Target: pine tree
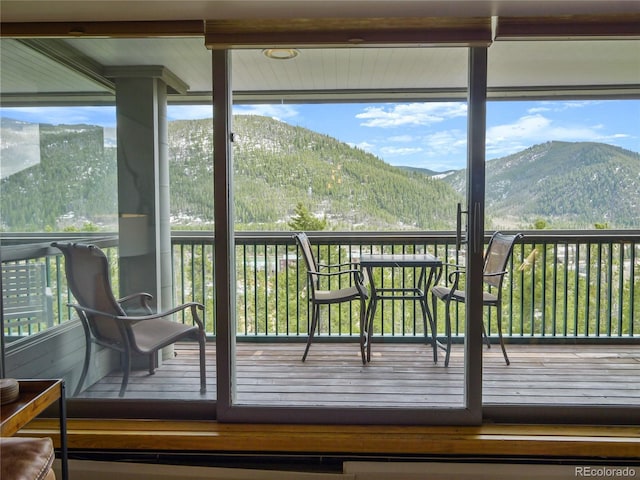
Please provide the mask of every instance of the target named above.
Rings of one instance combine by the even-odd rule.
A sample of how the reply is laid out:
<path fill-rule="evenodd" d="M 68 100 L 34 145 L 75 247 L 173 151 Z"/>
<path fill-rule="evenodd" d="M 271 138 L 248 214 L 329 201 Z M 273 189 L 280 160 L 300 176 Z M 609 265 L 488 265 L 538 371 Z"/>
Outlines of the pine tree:
<path fill-rule="evenodd" d="M 327 218 L 319 219 L 313 216 L 307 207 L 300 201 L 296 206 L 294 212 L 296 213 L 288 224 L 291 229 L 295 231 L 313 231 L 324 230 L 327 225 Z"/>

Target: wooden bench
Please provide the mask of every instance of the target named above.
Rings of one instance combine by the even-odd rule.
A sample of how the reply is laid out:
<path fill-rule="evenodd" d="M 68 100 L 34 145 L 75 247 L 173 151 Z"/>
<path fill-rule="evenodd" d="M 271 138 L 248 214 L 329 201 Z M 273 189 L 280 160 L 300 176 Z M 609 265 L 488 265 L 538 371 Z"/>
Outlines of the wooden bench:
<path fill-rule="evenodd" d="M 18 336 L 35 333 L 53 325 L 53 299 L 50 289 L 47 285 L 46 268 L 45 263 L 9 264 L 2 265 L 2 306 L 4 321 L 5 335 L 11 336 L 18 335 Z"/>

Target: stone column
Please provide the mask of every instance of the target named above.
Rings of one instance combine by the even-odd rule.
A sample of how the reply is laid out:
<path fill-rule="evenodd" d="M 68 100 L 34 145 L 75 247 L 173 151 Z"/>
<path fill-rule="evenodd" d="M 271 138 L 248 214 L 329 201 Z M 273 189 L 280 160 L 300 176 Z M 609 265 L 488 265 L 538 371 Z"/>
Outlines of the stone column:
<path fill-rule="evenodd" d="M 141 67 L 112 67 L 107 69 L 106 76 L 114 78 L 116 87 L 118 194 L 120 261 L 119 266 L 119 296 L 133 293 L 146 292 L 154 295 L 154 308 L 160 311 L 171 308 L 174 303 L 171 255 L 168 148 L 167 90 L 182 93 L 186 92 L 187 86 L 164 67 L 145 66 Z"/>

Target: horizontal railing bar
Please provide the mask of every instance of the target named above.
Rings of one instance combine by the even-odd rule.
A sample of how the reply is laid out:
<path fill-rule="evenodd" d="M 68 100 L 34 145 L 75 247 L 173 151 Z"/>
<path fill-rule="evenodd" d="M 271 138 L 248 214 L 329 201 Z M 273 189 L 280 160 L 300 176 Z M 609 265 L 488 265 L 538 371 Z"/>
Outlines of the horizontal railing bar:
<path fill-rule="evenodd" d="M 92 232 L 82 232 L 82 235 L 71 235 L 67 233 L 35 233 L 31 234 L 3 232 L 0 254 L 3 261 L 42 257 L 43 250 L 53 241 L 86 241 L 102 247 L 117 246 L 118 233 Z M 320 240 L 324 244 L 384 244 L 389 243 L 410 244 L 418 240 L 438 244 L 451 243 L 455 238 L 455 231 L 447 231 L 425 232 L 421 231 L 375 232 L 333 232 L 319 231 L 308 233 L 309 238 Z M 519 230 L 524 236 L 522 243 L 585 243 L 589 241 L 623 243 L 640 243 L 640 230 L 593 230 L 589 231 L 569 230 Z M 261 243 L 272 245 L 285 243 L 293 245 L 295 243 L 291 232 L 243 232 L 235 233 L 235 241 L 237 245 L 254 243 L 259 239 Z M 172 231 L 171 240 L 173 245 L 199 243 L 214 245 L 215 240 L 214 231 Z M 484 234 L 486 242 L 493 232 L 488 231 Z M 508 231 L 503 233 L 514 233 Z"/>
<path fill-rule="evenodd" d="M 636 296 L 639 279 L 640 230 L 529 230 L 516 247 L 504 296 L 504 331 L 510 342 L 587 342 L 605 339 L 609 342 L 636 342 L 640 337 L 633 337 L 640 329 Z M 260 341 L 304 341 L 307 335 L 309 310 L 305 295 L 306 274 L 291 232 L 235 232 L 238 287 L 238 338 Z M 455 250 L 455 231 L 344 232 L 319 231 L 307 232 L 321 261 L 356 259 L 362 252 L 379 251 L 408 252 L 414 249 L 429 250 L 447 262 L 459 262 L 464 254 Z M 207 305 L 206 315 L 207 333 L 210 338 L 215 337 L 213 304 L 215 297 L 213 256 L 215 237 L 212 231 L 172 231 L 176 294 L 178 299 L 201 301 Z M 52 240 L 89 242 L 109 250 L 111 260 L 117 269 L 118 234 L 83 233 L 77 234 L 4 234 L 0 253 L 3 263 L 57 258 L 55 264 L 47 263 L 47 285 L 53 287 L 58 313 L 56 325 L 70 318 L 59 313 L 68 300 L 57 250 L 48 246 Z M 382 301 L 373 341 L 424 341 L 422 322 L 415 319 L 419 308 Z M 319 341 L 351 341 L 360 334 L 351 320 L 357 313 L 357 308 L 331 310 L 325 318 L 331 321 L 319 330 Z M 380 286 L 390 285 L 410 286 L 414 279 L 411 271 L 381 277 Z M 453 322 L 454 335 L 458 341 L 464 337 L 464 307 L 456 305 Z M 490 335 L 495 335 L 495 314 L 485 316 Z M 532 265 L 525 263 L 534 252 Z M 492 232 L 485 232 L 486 242 Z"/>
<path fill-rule="evenodd" d="M 532 344 L 567 345 L 640 345 L 640 337 L 591 336 L 567 337 L 558 336 L 554 337 L 534 335 L 522 337 L 518 336 L 508 337 L 508 343 L 522 345 Z M 251 343 L 271 343 L 275 342 L 292 343 L 305 343 L 307 339 L 306 335 L 280 335 L 276 338 L 272 335 L 236 335 L 236 341 Z M 388 343 L 393 344 L 398 343 L 425 344 L 425 337 L 409 335 L 387 335 L 372 338 L 373 343 Z M 314 336 L 314 342 L 339 343 L 356 343 L 359 337 L 331 335 Z M 452 344 L 464 344 L 464 336 L 452 337 Z M 215 341 L 215 335 L 207 335 L 208 341 Z"/>

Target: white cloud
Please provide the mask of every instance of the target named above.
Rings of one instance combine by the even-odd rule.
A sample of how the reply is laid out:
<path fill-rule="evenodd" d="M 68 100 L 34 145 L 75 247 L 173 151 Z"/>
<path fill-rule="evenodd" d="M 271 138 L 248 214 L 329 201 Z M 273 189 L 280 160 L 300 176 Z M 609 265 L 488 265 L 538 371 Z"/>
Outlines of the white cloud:
<path fill-rule="evenodd" d="M 560 139 L 549 136 L 553 128 L 551 120 L 540 114 L 522 116 L 513 123 L 493 126 L 487 129 L 486 140 L 486 153 L 488 159 L 500 157 L 514 153 L 522 150 L 533 144 L 551 140 L 558 140 Z"/>
<path fill-rule="evenodd" d="M 598 102 L 590 101 L 585 101 L 587 100 L 583 101 L 571 101 L 563 102 L 562 101 L 560 110 L 563 109 L 582 108 L 593 105 Z"/>
<path fill-rule="evenodd" d="M 383 128 L 407 126 L 429 125 L 453 118 L 465 116 L 467 112 L 467 107 L 465 103 L 448 102 L 434 103 L 423 103 L 395 104 L 387 108 L 379 107 L 368 107 L 363 112 L 356 115 L 356 118 L 366 120 L 360 125 L 368 127 L 379 127 Z"/>
<path fill-rule="evenodd" d="M 396 142 L 400 142 L 404 143 L 408 142 L 412 142 L 416 140 L 416 137 L 409 135 L 400 135 L 396 136 L 392 136 L 388 138 L 389 141 Z"/>
<path fill-rule="evenodd" d="M 599 131 L 604 127 L 601 125 L 559 125 L 555 123 L 550 119 L 541 115 L 528 115 L 520 118 L 515 122 L 511 124 L 498 125 L 487 129 L 487 144 L 494 144 L 515 139 L 527 139 L 535 142 L 540 141 L 556 140 L 573 141 L 599 141 L 605 137 Z"/>
<path fill-rule="evenodd" d="M 238 106 L 234 107 L 233 114 L 252 115 L 259 115 L 273 118 L 277 120 L 288 119 L 298 116 L 298 111 L 293 105 L 276 104 L 272 105 L 266 104 L 256 105 Z"/>
<path fill-rule="evenodd" d="M 400 164 L 432 169 L 438 171 L 451 169 L 464 168 L 466 164 L 466 132 L 459 130 L 454 129 L 450 130 L 444 130 L 425 136 L 420 139 L 414 139 L 416 143 L 419 141 L 421 147 L 404 147 L 386 146 L 381 148 L 380 151 L 385 157 L 390 157 L 390 163 L 398 165 Z M 403 158 L 402 162 L 393 161 L 393 157 L 399 158 Z M 405 160 L 407 157 L 416 155 L 418 156 L 410 160 Z"/>
<path fill-rule="evenodd" d="M 567 141 L 593 141 L 602 142 L 616 138 L 624 138 L 624 134 L 605 135 L 601 133 L 604 126 L 600 124 L 594 125 L 564 124 L 560 124 L 540 114 L 522 116 L 513 123 L 493 126 L 488 128 L 486 138 L 487 152 L 496 156 L 502 156 L 517 152 L 534 144 L 552 140 Z"/>
<path fill-rule="evenodd" d="M 463 159 L 466 158 L 466 132 L 458 130 L 450 130 L 446 131 L 440 131 L 425 137 L 426 150 L 430 156 L 437 157 L 445 155 L 461 155 Z"/>
<path fill-rule="evenodd" d="M 487 130 L 486 139 L 487 145 L 496 145 L 501 143 L 510 142 L 515 139 L 530 138 L 539 138 L 550 130 L 551 120 L 539 114 L 522 116 L 515 122 L 510 124 L 506 124 L 489 127 Z M 551 139 L 547 135 L 546 139 Z"/>
<path fill-rule="evenodd" d="M 582 108 L 595 105 L 599 101 L 585 100 L 583 101 L 544 101 L 538 102 L 537 106 L 532 107 L 527 110 L 528 113 L 536 113 L 548 111 L 558 112 L 565 111 L 571 109 Z"/>
<path fill-rule="evenodd" d="M 524 150 L 532 145 L 515 142 L 509 143 L 503 143 L 496 145 L 486 145 L 486 159 L 488 160 L 501 157 Z"/>
<path fill-rule="evenodd" d="M 188 120 L 209 118 L 213 118 L 213 109 L 212 105 L 173 105 L 167 107 L 167 113 L 169 120 Z"/>
<path fill-rule="evenodd" d="M 66 125 L 81 124 L 85 124 L 105 126 L 115 126 L 116 118 L 115 111 L 115 107 L 88 107 L 80 106 L 78 107 L 27 107 L 5 108 L 0 109 L 0 116 L 10 118 L 18 118 L 25 121 L 37 123 L 43 123 L 57 125 L 68 124 Z"/>
<path fill-rule="evenodd" d="M 375 145 L 371 143 L 364 141 L 365 142 L 355 143 L 348 143 L 349 146 L 356 148 L 358 148 L 364 151 L 372 153 L 375 149 Z"/>
<path fill-rule="evenodd" d="M 383 147 L 379 150 L 383 155 L 394 156 L 401 156 L 412 155 L 423 151 L 423 149 L 418 147 L 394 147 L 386 146 L 388 147 Z"/>
<path fill-rule="evenodd" d="M 528 108 L 527 113 L 532 114 L 538 113 L 551 111 L 552 109 L 548 107 L 533 107 L 529 109 Z"/>

